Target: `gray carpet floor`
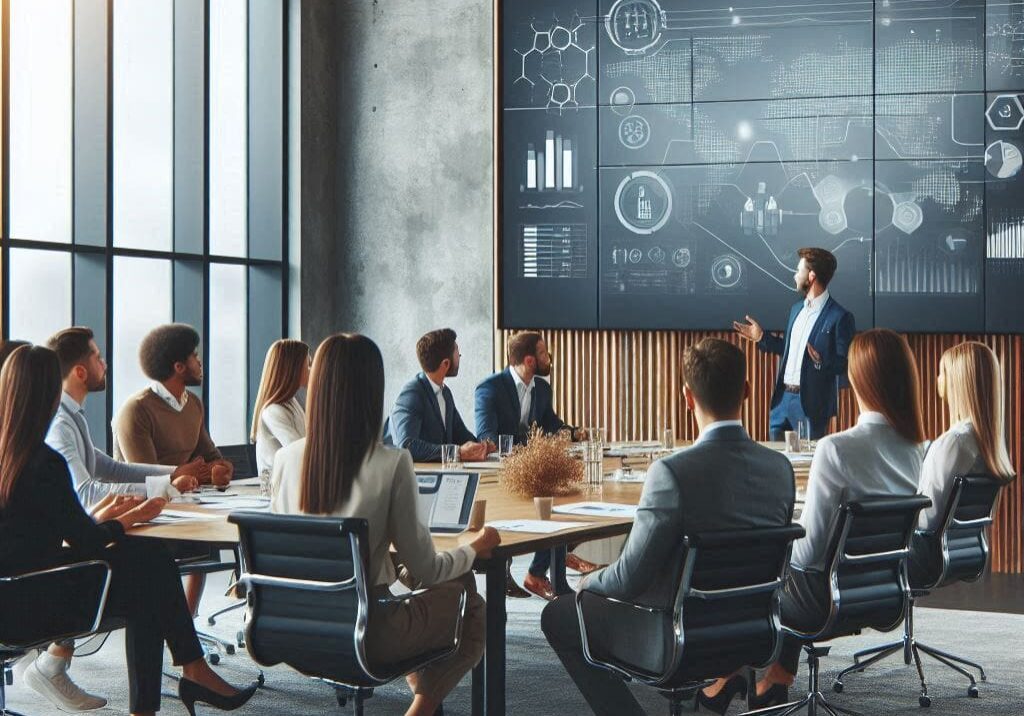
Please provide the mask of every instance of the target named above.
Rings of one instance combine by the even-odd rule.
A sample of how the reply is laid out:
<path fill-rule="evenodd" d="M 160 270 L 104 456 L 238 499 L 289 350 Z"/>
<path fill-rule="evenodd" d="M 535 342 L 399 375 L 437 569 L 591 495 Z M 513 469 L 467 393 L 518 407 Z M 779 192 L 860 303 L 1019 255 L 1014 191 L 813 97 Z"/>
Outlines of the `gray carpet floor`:
<path fill-rule="evenodd" d="M 981 698 L 967 698 L 965 678 L 930 660 L 924 662 L 933 704 L 928 711 L 918 708 L 916 671 L 897 658 L 887 660 L 865 674 L 849 677 L 843 695 L 831 694 L 831 675 L 849 663 L 855 651 L 896 637 L 871 633 L 835 641 L 831 655 L 822 661 L 823 686 L 829 699 L 838 705 L 868 714 L 899 714 L 996 716 L 1024 713 L 1024 669 L 1021 646 L 1024 641 L 1024 615 L 923 609 L 917 611 L 917 638 L 936 647 L 953 651 L 984 664 L 989 682 L 980 684 Z M 546 642 L 538 624 L 543 601 L 533 598 L 509 601 L 507 712 L 512 716 L 566 716 L 591 713 Z M 262 716 L 351 713 L 351 709 L 339 710 L 331 688 L 279 666 L 265 669 L 266 685 L 239 714 Z M 114 634 L 97 654 L 75 660 L 71 674 L 79 684 L 109 698 L 109 706 L 95 714 L 127 713 L 127 681 L 125 676 L 123 643 L 119 634 Z M 365 707 L 368 715 L 402 714 L 410 701 L 403 683 L 379 689 Z M 8 691 L 8 707 L 30 716 L 61 713 L 41 697 L 17 681 Z M 253 679 L 258 667 L 243 652 L 224 657 L 217 669 L 228 680 L 239 685 Z M 468 675 L 445 702 L 448 716 L 469 716 L 470 682 Z M 637 686 L 635 695 L 650 715 L 667 713 L 666 701 L 655 692 Z M 205 613 L 228 602 L 217 595 L 223 592 L 224 578 L 211 578 L 203 605 Z M 209 630 L 229 639 L 241 625 L 241 612 L 235 610 Z M 186 712 L 175 698 L 164 698 L 163 714 L 181 714 Z M 516 576 L 525 572 L 526 560 L 516 560 Z M 805 685 L 806 673 L 803 666 L 796 686 Z M 744 711 L 735 701 L 730 715 Z M 199 706 L 199 713 L 211 714 L 219 712 Z M 174 683 L 167 679 L 166 689 L 174 689 Z"/>

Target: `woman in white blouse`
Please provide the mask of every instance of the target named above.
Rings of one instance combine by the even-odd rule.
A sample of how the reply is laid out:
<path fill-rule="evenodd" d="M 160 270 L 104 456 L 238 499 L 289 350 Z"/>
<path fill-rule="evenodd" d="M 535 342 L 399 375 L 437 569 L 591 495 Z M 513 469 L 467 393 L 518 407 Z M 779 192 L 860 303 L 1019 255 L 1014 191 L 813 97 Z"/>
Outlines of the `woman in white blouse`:
<path fill-rule="evenodd" d="M 283 339 L 274 342 L 267 351 L 261 380 L 254 409 L 250 440 L 256 444 L 257 473 L 270 472 L 273 466 L 275 456 L 279 449 L 304 436 L 306 431 L 304 410 L 296 397 L 298 390 L 307 386 L 310 367 L 310 351 L 308 345 L 299 340 Z"/>
<path fill-rule="evenodd" d="M 315 352 L 308 396 L 308 435 L 279 450 L 273 469 L 271 510 L 278 513 L 365 518 L 369 526 L 369 575 L 373 608 L 366 633 L 367 656 L 372 665 L 398 662 L 422 652 L 450 645 L 463 592 L 467 592 L 467 611 L 457 652 L 406 678 L 415 696 L 406 716 L 429 716 L 435 713 L 446 695 L 479 660 L 484 646 L 485 610 L 470 570 L 477 555 L 485 556 L 501 541 L 495 529 L 487 527 L 464 545 L 449 551 L 436 553 L 428 528 L 417 519 L 418 486 L 409 452 L 381 444 L 384 385 L 383 361 L 378 347 L 369 338 L 356 334 L 338 334 L 328 337 Z M 401 602 L 377 602 L 388 595 L 397 577 L 396 564 L 402 566 L 403 582 L 433 588 Z M 388 550 L 393 544 L 396 553 L 393 559 Z"/>
<path fill-rule="evenodd" d="M 842 503 L 871 495 L 911 495 L 916 493 L 924 454 L 924 433 L 916 362 L 905 339 L 888 329 L 872 329 L 858 334 L 850 344 L 848 375 L 860 411 L 856 426 L 818 441 L 809 476 L 806 501 L 800 521 L 807 535 L 794 544 L 790 570 L 781 601 L 782 623 L 801 631 L 813 631 L 821 627 L 827 617 L 830 597 L 824 580 L 826 555 L 831 527 Z M 748 698 L 750 710 L 783 703 L 796 674 L 801 641 L 785 636 L 780 660 L 771 666 Z"/>
<path fill-rule="evenodd" d="M 1014 475 L 1005 440 L 1003 380 L 998 361 L 992 349 L 980 342 L 971 341 L 961 343 L 947 350 L 941 357 L 936 391 L 948 406 L 951 427 L 931 444 L 924 460 L 919 491 L 932 499 L 932 505 L 920 514 L 919 529 L 933 533 L 942 527 L 941 522 L 946 511 L 954 479 L 957 475 L 986 474 L 1008 480 Z M 930 551 L 925 539 L 916 539 L 911 561 L 911 574 L 924 577 L 933 570 L 927 555 Z"/>

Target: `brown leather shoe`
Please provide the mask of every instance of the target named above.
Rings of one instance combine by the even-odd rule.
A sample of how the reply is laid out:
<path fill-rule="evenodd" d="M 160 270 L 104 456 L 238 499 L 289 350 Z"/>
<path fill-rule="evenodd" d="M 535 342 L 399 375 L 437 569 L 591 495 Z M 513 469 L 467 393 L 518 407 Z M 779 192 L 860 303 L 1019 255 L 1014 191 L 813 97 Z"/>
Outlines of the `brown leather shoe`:
<path fill-rule="evenodd" d="M 551 583 L 547 577 L 538 577 L 532 574 L 528 573 L 524 581 L 523 585 L 526 590 L 548 601 L 553 601 L 556 596 L 555 592 Z"/>
<path fill-rule="evenodd" d="M 568 553 L 565 560 L 566 568 L 578 572 L 582 575 L 588 574 L 599 569 L 599 565 L 590 562 L 579 557 L 573 553 Z"/>
<path fill-rule="evenodd" d="M 509 571 L 507 571 L 506 580 L 506 596 L 510 598 L 529 598 L 531 594 L 517 584 Z"/>

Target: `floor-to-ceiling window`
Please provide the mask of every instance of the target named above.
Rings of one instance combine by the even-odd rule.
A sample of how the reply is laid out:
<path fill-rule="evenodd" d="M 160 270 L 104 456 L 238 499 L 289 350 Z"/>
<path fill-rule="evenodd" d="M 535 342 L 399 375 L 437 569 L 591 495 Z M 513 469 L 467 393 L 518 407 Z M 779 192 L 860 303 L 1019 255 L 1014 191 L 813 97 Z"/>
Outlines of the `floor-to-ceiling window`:
<path fill-rule="evenodd" d="M 200 332 L 206 379 L 203 388 L 211 434 L 220 445 L 243 444 L 264 354 L 271 341 L 287 333 L 287 236 L 285 224 L 285 4 L 276 0 L 2 0 L 2 144 L 0 148 L 2 215 L 2 336 L 41 342 L 58 329 L 74 324 L 91 326 L 110 365 L 107 391 L 87 401 L 87 412 L 96 443 L 107 445 L 109 421 L 124 400 L 148 383 L 138 364 L 139 341 L 151 327 L 174 320 L 191 324 Z"/>

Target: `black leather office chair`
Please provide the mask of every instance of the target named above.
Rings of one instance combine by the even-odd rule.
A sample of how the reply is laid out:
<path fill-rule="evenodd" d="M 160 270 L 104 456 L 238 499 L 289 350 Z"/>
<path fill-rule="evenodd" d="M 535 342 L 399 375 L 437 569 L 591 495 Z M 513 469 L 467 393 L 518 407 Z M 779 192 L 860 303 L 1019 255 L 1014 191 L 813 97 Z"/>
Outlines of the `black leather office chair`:
<path fill-rule="evenodd" d="M 813 632 L 800 632 L 784 626 L 786 632 L 803 640 L 809 668 L 809 692 L 801 700 L 752 712 L 760 715 L 796 713 L 804 709 L 812 716 L 820 710 L 834 715 L 838 713 L 859 716 L 856 712 L 830 704 L 819 690 L 819 660 L 830 652 L 830 647 L 815 647 L 814 642 L 855 634 L 866 628 L 889 631 L 899 626 L 907 614 L 909 595 L 905 572 L 910 542 L 920 511 L 931 504 L 930 498 L 918 495 L 903 497 L 877 496 L 849 502 L 841 507 L 830 538 L 827 554 L 828 571 L 820 575 L 823 593 L 829 594 L 831 601 L 827 617 L 821 628 Z"/>
<path fill-rule="evenodd" d="M 682 714 L 681 702 L 710 680 L 751 664 L 763 665 L 775 660 L 781 643 L 778 596 L 788 564 L 792 542 L 805 534 L 802 527 L 795 525 L 785 527 L 701 533 L 684 538 L 685 557 L 674 604 L 666 609 L 619 601 L 582 590 L 576 600 L 585 657 L 590 664 L 611 670 L 627 678 L 657 688 L 669 699 L 671 715 Z"/>
<path fill-rule="evenodd" d="M 903 638 L 891 643 L 857 652 L 852 666 L 839 673 L 832 688 L 842 690 L 842 679 L 851 673 L 864 671 L 865 667 L 900 651 L 906 664 L 916 663 L 921 684 L 919 703 L 923 708 L 931 705 L 920 657 L 921 651 L 969 679 L 968 696 L 977 697 L 979 692 L 973 675 L 956 663 L 977 669 L 983 682 L 987 679 L 984 670 L 979 664 L 919 642 L 915 639 L 913 613 L 916 599 L 927 594 L 933 589 L 962 581 L 977 581 L 987 567 L 989 551 L 986 529 L 991 523 L 1001 489 L 1007 483 L 987 475 L 956 476 L 940 529 L 936 532 L 917 531 L 912 542 L 913 561 L 922 568 L 909 570 L 911 592 Z"/>
<path fill-rule="evenodd" d="M 0 716 L 20 716 L 6 708 L 6 687 L 12 683 L 11 664 L 30 650 L 44 647 L 52 642 L 85 636 L 103 629 L 103 615 L 111 578 L 111 570 L 107 562 L 91 560 L 9 577 L 0 577 L 0 602 L 5 606 L 0 612 L 0 706 Z M 108 624 L 108 629 L 121 625 Z"/>
<path fill-rule="evenodd" d="M 454 653 L 459 644 L 466 605 L 465 592 L 459 605 L 460 613 L 450 646 L 391 665 L 371 665 L 367 659 L 364 640 L 368 624 L 374 617 L 375 606 L 369 598 L 367 575 L 369 559 L 367 543 L 368 526 L 366 520 L 291 516 L 239 511 L 231 514 L 228 519 L 239 527 L 242 569 L 239 581 L 246 586 L 249 611 L 246 638 L 250 656 L 263 666 L 284 663 L 299 672 L 334 686 L 340 707 L 352 699 L 357 716 L 363 713 L 363 701 L 371 696 L 374 689 Z"/>

